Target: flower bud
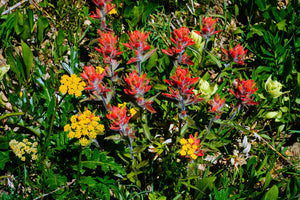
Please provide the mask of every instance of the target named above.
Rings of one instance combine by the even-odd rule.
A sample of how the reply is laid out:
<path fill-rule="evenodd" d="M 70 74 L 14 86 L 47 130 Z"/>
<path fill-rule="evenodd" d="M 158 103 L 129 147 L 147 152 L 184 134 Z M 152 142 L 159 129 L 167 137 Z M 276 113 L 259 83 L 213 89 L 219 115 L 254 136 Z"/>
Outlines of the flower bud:
<path fill-rule="evenodd" d="M 209 98 L 216 92 L 218 88 L 217 84 L 209 84 L 209 82 L 205 80 L 201 79 L 200 78 L 199 85 L 199 90 L 201 94 L 205 96 L 205 98 Z"/>
<path fill-rule="evenodd" d="M 271 78 L 272 74 L 267 80 L 265 84 L 265 88 L 268 93 L 274 98 L 276 98 L 282 95 L 283 94 L 280 90 L 282 89 L 282 84 L 279 82 L 275 80 L 272 80 Z"/>

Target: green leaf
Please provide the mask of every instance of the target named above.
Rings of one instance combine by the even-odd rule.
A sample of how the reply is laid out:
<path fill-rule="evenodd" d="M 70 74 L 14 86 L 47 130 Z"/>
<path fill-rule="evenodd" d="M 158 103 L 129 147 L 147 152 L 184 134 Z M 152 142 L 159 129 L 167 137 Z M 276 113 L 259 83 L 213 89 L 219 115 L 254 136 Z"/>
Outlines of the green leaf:
<path fill-rule="evenodd" d="M 206 51 L 206 52 L 213 61 L 217 64 L 219 68 L 223 68 L 222 67 L 221 63 L 217 57 L 208 51 Z"/>
<path fill-rule="evenodd" d="M 279 191 L 277 186 L 275 184 L 265 195 L 263 199 L 266 200 L 276 200 L 278 197 Z"/>
<path fill-rule="evenodd" d="M 27 80 L 29 80 L 31 72 L 31 71 L 33 64 L 33 54 L 29 46 L 22 40 L 21 43 L 22 50 L 23 56 L 23 60 L 26 67 L 26 72 Z"/>
<path fill-rule="evenodd" d="M 88 177 L 84 177 L 81 179 L 81 183 L 88 185 L 90 187 L 94 187 L 97 183 L 97 181 L 93 180 L 95 179 L 90 176 L 86 176 Z"/>
<path fill-rule="evenodd" d="M 50 171 L 47 175 L 46 184 L 48 185 L 49 189 L 53 190 L 56 189 L 61 186 L 66 184 L 67 183 L 67 179 L 66 177 L 59 174 L 56 174 L 52 171 Z"/>
<path fill-rule="evenodd" d="M 266 8 L 266 0 L 255 0 L 255 2 L 257 5 L 259 9 L 259 10 L 264 11 Z"/>
<path fill-rule="evenodd" d="M 277 22 L 277 25 L 278 29 L 282 31 L 286 31 L 286 27 L 287 23 L 286 25 L 286 19 L 281 20 L 278 24 Z"/>
<path fill-rule="evenodd" d="M 195 195 L 196 198 L 194 199 L 200 199 L 204 197 L 204 196 L 206 196 L 204 195 L 209 193 L 209 191 L 212 191 L 214 187 L 214 182 L 216 179 L 216 177 L 209 177 L 201 179 L 196 183 L 196 188 L 199 190 L 196 190 Z"/>
<path fill-rule="evenodd" d="M 264 187 L 263 185 L 263 190 L 265 190 L 269 185 L 272 179 L 271 173 L 269 172 L 268 172 L 265 178 Z"/>
<path fill-rule="evenodd" d="M 64 31 L 63 30 L 59 30 L 57 36 L 55 40 L 57 47 L 57 48 L 63 44 L 65 38 Z"/>
<path fill-rule="evenodd" d="M 0 169 L 3 170 L 4 170 L 4 169 L 6 162 L 10 161 L 9 156 L 9 151 L 6 151 L 2 152 L 1 150 L 0 155 Z"/>
<path fill-rule="evenodd" d="M 49 22 L 47 18 L 45 17 L 41 17 L 38 19 L 37 26 L 37 36 L 38 44 L 40 45 L 44 39 L 44 37 L 45 33 L 44 33 L 46 28 L 49 26 Z"/>

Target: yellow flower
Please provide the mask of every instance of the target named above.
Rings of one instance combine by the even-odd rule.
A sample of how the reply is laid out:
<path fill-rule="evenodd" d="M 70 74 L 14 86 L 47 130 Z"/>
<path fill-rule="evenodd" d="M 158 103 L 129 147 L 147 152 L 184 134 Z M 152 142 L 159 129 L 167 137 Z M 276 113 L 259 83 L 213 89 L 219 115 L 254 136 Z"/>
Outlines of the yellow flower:
<path fill-rule="evenodd" d="M 197 160 L 197 157 L 194 153 L 193 155 L 192 153 L 191 158 L 195 160 L 196 158 Z"/>
<path fill-rule="evenodd" d="M 101 66 L 97 66 L 96 69 L 96 73 L 98 73 L 102 74 L 104 70 L 105 71 L 106 70 L 102 67 Z"/>
<path fill-rule="evenodd" d="M 183 138 L 181 139 L 180 140 L 180 144 L 184 145 L 187 144 L 187 140 Z"/>
<path fill-rule="evenodd" d="M 137 115 L 137 110 L 134 108 L 132 108 L 129 110 L 131 117 L 135 117 L 136 113 Z"/>
<path fill-rule="evenodd" d="M 114 7 L 108 14 L 110 15 L 118 13 L 117 12 L 115 8 Z"/>
<path fill-rule="evenodd" d="M 105 130 L 105 128 L 103 124 L 98 124 L 96 127 L 97 130 L 101 132 L 104 132 Z"/>
<path fill-rule="evenodd" d="M 180 154 L 181 156 L 185 156 L 186 155 L 186 151 L 182 150 L 181 149 Z"/>
<path fill-rule="evenodd" d="M 32 160 L 37 160 L 37 155 L 35 154 L 32 155 Z"/>
<path fill-rule="evenodd" d="M 194 140 L 190 138 L 188 140 L 189 144 L 193 144 L 194 142 Z"/>
<path fill-rule="evenodd" d="M 89 144 L 89 140 L 88 140 L 84 137 L 79 139 L 79 143 L 83 146 L 87 146 Z"/>
<path fill-rule="evenodd" d="M 66 124 L 64 127 L 64 131 L 67 132 L 71 130 L 71 128 L 70 124 Z"/>

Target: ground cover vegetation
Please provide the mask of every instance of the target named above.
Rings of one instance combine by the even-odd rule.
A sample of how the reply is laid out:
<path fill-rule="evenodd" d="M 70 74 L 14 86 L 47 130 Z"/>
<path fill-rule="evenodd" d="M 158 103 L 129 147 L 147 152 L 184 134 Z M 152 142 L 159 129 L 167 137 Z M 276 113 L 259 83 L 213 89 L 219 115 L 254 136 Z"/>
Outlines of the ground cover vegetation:
<path fill-rule="evenodd" d="M 185 199 L 299 199 L 300 191 L 299 139 L 300 127 L 299 121 L 300 87 L 300 6 L 298 1 L 239 0 L 227 1 L 189 0 L 183 1 L 167 0 L 163 1 L 153 0 L 66 0 L 22 1 L 12 0 L 0 7 L 0 187 L 2 199 L 146 199 L 154 200 Z"/>

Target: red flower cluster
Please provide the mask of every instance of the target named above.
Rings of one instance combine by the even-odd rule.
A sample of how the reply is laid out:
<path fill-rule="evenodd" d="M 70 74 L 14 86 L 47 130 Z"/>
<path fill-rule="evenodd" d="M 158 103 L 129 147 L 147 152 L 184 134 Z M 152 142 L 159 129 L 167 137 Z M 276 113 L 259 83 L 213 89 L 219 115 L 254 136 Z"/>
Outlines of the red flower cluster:
<path fill-rule="evenodd" d="M 96 72 L 94 67 L 92 66 L 89 67 L 85 65 L 83 73 L 80 73 L 80 76 L 88 82 L 88 87 L 85 88 L 85 90 L 91 90 L 95 96 L 103 95 L 105 98 L 106 94 L 111 90 L 108 88 L 107 89 L 107 84 L 103 85 L 102 79 L 103 79 L 106 73 L 105 74 L 105 70 L 103 73 L 98 73 Z"/>
<path fill-rule="evenodd" d="M 111 64 L 112 60 L 115 60 L 117 56 L 121 55 L 123 52 L 116 46 L 117 42 L 117 36 L 114 36 L 114 32 L 110 32 L 104 33 L 102 31 L 98 30 L 98 32 L 100 35 L 99 41 L 100 45 L 100 48 L 95 48 L 98 52 L 102 53 L 104 57 L 104 62 L 109 64 L 110 62 Z"/>
<path fill-rule="evenodd" d="M 208 39 L 214 35 L 215 34 L 219 33 L 222 30 L 216 31 L 215 32 L 215 28 L 217 19 L 214 20 L 210 17 L 203 17 L 202 20 L 202 24 L 200 24 L 201 31 L 194 31 L 198 34 L 206 39 Z"/>
<path fill-rule="evenodd" d="M 124 78 L 125 82 L 127 83 L 128 89 L 124 89 L 125 93 L 130 95 L 134 96 L 137 100 L 138 105 L 144 108 L 153 113 L 157 112 L 152 108 L 151 104 L 154 102 L 150 100 L 145 100 L 144 97 L 145 93 L 149 91 L 151 87 L 151 85 L 149 85 L 149 80 L 145 81 L 146 76 L 146 72 L 143 76 L 139 77 L 136 71 L 132 72 L 134 73 L 129 73 L 129 76 L 125 77 Z"/>
<path fill-rule="evenodd" d="M 150 84 L 149 86 L 149 80 L 145 81 L 146 75 L 147 75 L 146 73 L 141 77 L 140 78 L 135 70 L 133 73 L 129 73 L 129 76 L 125 77 L 124 78 L 124 79 L 127 84 L 129 88 L 130 89 L 124 89 L 125 93 L 128 94 L 135 96 L 136 98 L 144 96 L 144 94 L 150 90 L 151 86 Z"/>
<path fill-rule="evenodd" d="M 129 64 L 137 62 L 143 62 L 147 60 L 156 50 L 156 49 L 149 51 L 151 52 L 146 53 L 146 52 L 151 46 L 147 43 L 147 39 L 150 33 L 141 32 L 137 30 L 136 29 L 133 33 L 129 32 L 128 33 L 130 37 L 130 39 L 129 43 L 123 43 L 123 45 L 129 48 L 134 51 L 135 55 L 135 57 L 130 58 L 130 60 L 126 63 Z"/>
<path fill-rule="evenodd" d="M 258 105 L 259 103 L 253 101 L 253 97 L 252 95 L 259 89 L 255 86 L 257 85 L 253 83 L 253 80 L 247 80 L 243 79 L 241 82 L 238 78 L 236 81 L 238 81 L 237 82 L 234 90 L 229 89 L 229 90 L 238 100 L 239 101 L 238 104 L 239 106 L 240 103 L 248 105 Z"/>
<path fill-rule="evenodd" d="M 210 112 L 217 113 L 215 114 L 219 115 L 221 114 L 221 110 L 224 105 L 225 101 L 225 98 L 221 99 L 218 94 L 217 92 L 214 98 L 214 99 L 209 101 L 209 105 L 210 103 L 212 107 L 210 111 Z M 219 118 L 219 116 L 216 117 Z"/>
<path fill-rule="evenodd" d="M 96 13 L 92 12 L 92 15 L 89 16 L 92 18 L 101 20 L 102 30 L 105 30 L 107 27 L 105 21 L 105 17 L 111 10 L 115 8 L 115 7 L 116 6 L 111 4 L 111 0 L 93 0 L 93 1 L 98 8 L 96 8 Z"/>
<path fill-rule="evenodd" d="M 195 44 L 195 43 L 192 38 L 189 37 L 189 29 L 185 27 L 181 27 L 180 29 L 173 29 L 175 30 L 171 33 L 172 35 L 170 38 L 170 40 L 176 45 L 171 47 L 167 50 L 163 49 L 161 51 L 166 54 L 176 59 L 177 59 L 179 64 L 181 64 L 179 63 L 191 65 L 195 64 L 189 59 L 191 57 L 184 53 L 186 48 L 191 45 Z"/>
<path fill-rule="evenodd" d="M 232 60 L 232 61 L 242 65 L 244 64 L 244 61 L 243 61 L 245 58 L 246 54 L 248 50 L 244 50 L 244 49 L 241 45 L 240 47 L 240 42 L 236 47 L 232 48 L 230 47 L 229 49 L 229 53 Z M 227 56 L 228 56 L 228 51 L 226 49 L 222 48 L 221 47 L 222 52 Z"/>
<path fill-rule="evenodd" d="M 130 127 L 128 123 L 129 123 L 130 117 L 127 117 L 126 110 L 126 106 L 122 107 L 124 108 L 118 108 L 120 107 L 113 106 L 113 107 L 106 116 L 107 118 L 111 120 L 111 129 L 116 131 L 120 131 L 121 136 L 127 136 L 133 138 L 135 137 L 134 134 L 135 133 Z"/>
<path fill-rule="evenodd" d="M 169 88 L 171 92 L 171 94 L 167 93 L 161 93 L 165 96 L 179 101 L 184 104 L 182 106 L 186 105 L 195 104 L 205 99 L 199 97 L 200 94 L 195 95 L 193 91 L 194 87 L 190 87 L 198 81 L 199 77 L 195 78 L 191 78 L 191 74 L 189 74 L 188 69 L 187 67 L 185 70 L 178 66 L 175 73 L 171 76 L 171 80 L 163 80 L 167 83 L 175 88 L 175 90 L 173 90 L 170 86 Z M 184 108 L 184 106 L 182 110 L 186 110 Z"/>

